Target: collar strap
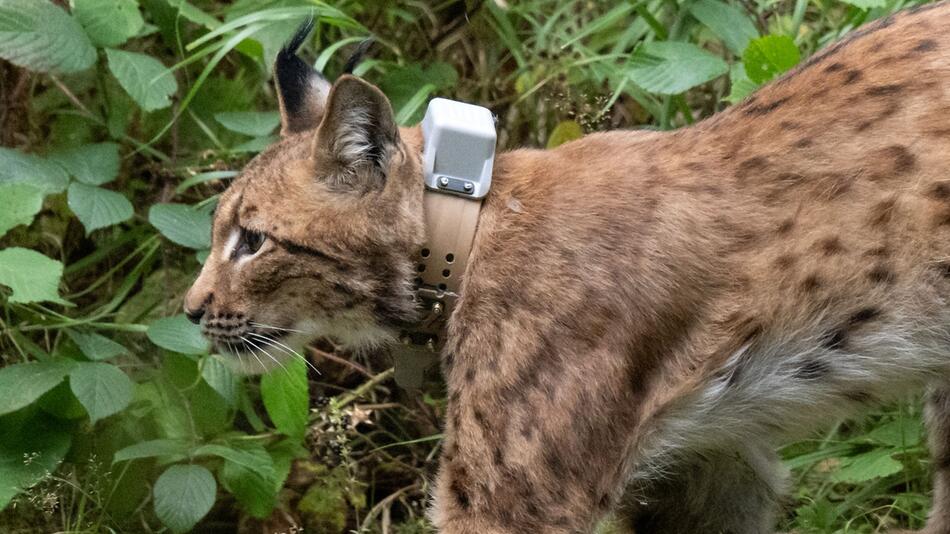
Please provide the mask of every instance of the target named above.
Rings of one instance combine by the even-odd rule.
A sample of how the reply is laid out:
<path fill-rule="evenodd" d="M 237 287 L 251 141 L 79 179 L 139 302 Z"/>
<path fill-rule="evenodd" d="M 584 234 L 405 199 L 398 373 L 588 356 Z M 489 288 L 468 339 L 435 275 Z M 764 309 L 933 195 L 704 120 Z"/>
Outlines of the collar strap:
<path fill-rule="evenodd" d="M 404 331 L 394 354 L 396 362 L 396 380 L 402 387 L 421 387 L 424 369 L 436 361 L 445 341 L 446 323 L 457 303 L 460 293 L 461 279 L 467 267 L 476 231 L 483 198 L 490 187 L 496 137 L 493 116 L 486 108 L 443 99 L 433 99 L 421 124 L 425 143 L 423 155 L 424 175 L 426 186 L 423 196 L 426 242 L 416 258 L 418 275 L 416 295 L 424 310 L 424 318 L 413 327 Z"/>

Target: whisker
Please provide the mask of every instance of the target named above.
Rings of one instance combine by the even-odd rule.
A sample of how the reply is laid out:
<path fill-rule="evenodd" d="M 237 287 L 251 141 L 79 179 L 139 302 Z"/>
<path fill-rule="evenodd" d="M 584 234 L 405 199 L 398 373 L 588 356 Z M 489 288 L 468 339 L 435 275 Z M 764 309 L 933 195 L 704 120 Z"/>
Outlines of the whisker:
<path fill-rule="evenodd" d="M 287 328 L 270 325 L 259 323 L 250 320 L 248 324 L 254 327 L 258 327 L 263 328 L 275 330 L 294 333 L 307 334 L 304 331 Z"/>
<path fill-rule="evenodd" d="M 249 339 L 244 338 L 246 342 L 250 344 L 256 348 L 260 349 L 262 353 L 272 360 L 274 362 L 278 364 L 283 370 L 289 374 L 289 372 L 283 364 L 276 358 L 268 352 L 265 348 L 261 347 Z"/>
<path fill-rule="evenodd" d="M 243 336 L 241 336 L 242 341 L 251 345 L 251 353 L 260 364 L 262 370 L 266 370 L 268 368 L 257 354 L 254 348 L 259 348 L 248 340 Z"/>
<path fill-rule="evenodd" d="M 252 332 L 251 335 L 256 337 L 287 354 L 293 357 L 299 358 L 317 374 L 322 375 L 320 371 L 305 357 L 285 344 L 275 339 L 262 334 Z"/>

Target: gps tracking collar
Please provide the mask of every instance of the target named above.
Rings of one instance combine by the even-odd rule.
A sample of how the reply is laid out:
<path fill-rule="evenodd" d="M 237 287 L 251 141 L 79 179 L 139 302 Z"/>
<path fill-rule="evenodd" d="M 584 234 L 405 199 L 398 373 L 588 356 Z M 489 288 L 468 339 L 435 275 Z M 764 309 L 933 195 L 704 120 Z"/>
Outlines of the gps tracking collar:
<path fill-rule="evenodd" d="M 395 377 L 400 386 L 410 388 L 421 386 L 424 370 L 436 360 L 444 343 L 446 321 L 455 307 L 460 292 L 461 278 L 466 268 L 473 243 L 483 199 L 490 189 L 496 142 L 495 119 L 487 108 L 437 97 L 430 102 L 421 126 L 424 140 L 423 159 L 425 190 L 423 198 L 427 242 L 418 253 L 417 297 L 424 307 L 424 317 L 413 329 L 403 332 L 400 345 L 393 351 L 396 363 Z"/>

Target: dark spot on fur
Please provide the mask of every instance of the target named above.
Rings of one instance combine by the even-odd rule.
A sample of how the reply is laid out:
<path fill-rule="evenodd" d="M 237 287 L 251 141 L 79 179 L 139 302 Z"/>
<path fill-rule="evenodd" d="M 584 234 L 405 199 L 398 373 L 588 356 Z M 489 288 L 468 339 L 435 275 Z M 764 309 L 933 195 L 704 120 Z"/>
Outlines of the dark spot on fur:
<path fill-rule="evenodd" d="M 879 257 L 884 258 L 889 257 L 890 253 L 886 245 L 882 245 L 877 247 L 871 248 L 864 252 L 864 256 L 873 257 Z"/>
<path fill-rule="evenodd" d="M 850 84 L 860 79 L 863 75 L 861 71 L 854 69 L 845 72 L 844 83 L 846 84 Z"/>
<path fill-rule="evenodd" d="M 468 493 L 461 485 L 458 480 L 453 480 L 450 487 L 455 499 L 459 506 L 465 510 L 469 509 L 471 504 Z"/>
<path fill-rule="evenodd" d="M 796 257 L 790 254 L 782 254 L 776 258 L 774 263 L 779 269 L 786 270 L 792 267 L 796 263 L 797 259 Z"/>
<path fill-rule="evenodd" d="M 833 236 L 819 240 L 816 244 L 817 246 L 825 256 L 831 256 L 839 254 L 843 252 L 844 248 L 839 237 Z"/>
<path fill-rule="evenodd" d="M 781 222 L 776 230 L 778 234 L 786 234 L 790 232 L 794 228 L 795 224 L 795 220 L 792 218 L 788 218 Z"/>
<path fill-rule="evenodd" d="M 811 138 L 805 137 L 799 139 L 793 143 L 793 147 L 801 149 L 806 148 L 813 145 L 815 143 Z"/>
<path fill-rule="evenodd" d="M 470 368 L 466 369 L 464 377 L 466 382 L 470 383 L 474 382 L 476 372 L 474 368 L 475 367 L 468 367 Z"/>
<path fill-rule="evenodd" d="M 684 166 L 689 170 L 700 173 L 705 172 L 706 168 L 705 164 L 701 162 L 687 162 Z"/>
<path fill-rule="evenodd" d="M 821 280 L 817 274 L 808 275 L 801 283 L 800 287 L 804 292 L 809 293 L 815 292 L 821 288 L 822 284 Z"/>
<path fill-rule="evenodd" d="M 792 98 L 788 96 L 780 98 L 768 103 L 762 104 L 751 105 L 744 109 L 744 114 L 751 116 L 755 115 L 760 116 L 768 114 L 774 111 L 790 100 Z"/>
<path fill-rule="evenodd" d="M 493 447 L 493 452 L 492 456 L 494 465 L 500 467 L 505 465 L 503 452 L 500 446 L 497 445 Z"/>
<path fill-rule="evenodd" d="M 943 261 L 935 264 L 934 265 L 935 270 L 942 276 L 946 278 L 950 278 L 950 262 Z"/>
<path fill-rule="evenodd" d="M 883 264 L 879 264 L 874 266 L 867 276 L 873 282 L 880 284 L 892 284 L 896 279 L 896 273 Z"/>
<path fill-rule="evenodd" d="M 779 123 L 779 127 L 784 130 L 792 131 L 793 130 L 797 130 L 801 128 L 801 124 L 797 122 L 784 120 Z"/>
<path fill-rule="evenodd" d="M 903 84 L 884 84 L 886 85 L 881 85 L 869 87 L 865 90 L 865 94 L 873 97 L 894 95 L 900 93 L 904 88 Z"/>
<path fill-rule="evenodd" d="M 915 52 L 925 52 L 932 51 L 936 49 L 938 45 L 936 41 L 932 39 L 924 39 L 917 44 L 912 50 Z"/>
<path fill-rule="evenodd" d="M 928 196 L 933 199 L 943 201 L 950 200 L 950 181 L 941 181 L 943 182 L 938 182 L 933 185 L 928 193 Z"/>
<path fill-rule="evenodd" d="M 761 171 L 769 166 L 769 163 L 767 158 L 760 156 L 756 156 L 740 162 L 737 169 L 736 176 L 740 181 L 755 173 Z"/>
<path fill-rule="evenodd" d="M 845 68 L 845 65 L 839 62 L 835 62 L 825 67 L 824 71 L 830 73 L 841 71 Z"/>
<path fill-rule="evenodd" d="M 898 174 L 905 174 L 914 171 L 917 166 L 917 158 L 905 146 L 899 145 L 893 145 L 883 150 L 884 155 L 893 161 L 893 171 Z"/>
<path fill-rule="evenodd" d="M 856 326 L 866 322 L 868 322 L 880 316 L 881 312 L 879 309 L 871 307 L 867 307 L 856 312 L 849 317 L 848 323 L 852 326 Z"/>
<path fill-rule="evenodd" d="M 869 224 L 873 227 L 882 227 L 889 223 L 894 215 L 896 204 L 896 198 L 891 197 L 876 203 L 872 208 L 868 220 Z"/>
<path fill-rule="evenodd" d="M 822 378 L 829 373 L 830 369 L 827 363 L 818 359 L 812 359 L 802 364 L 795 372 L 793 377 L 804 380 L 814 380 Z"/>
<path fill-rule="evenodd" d="M 856 403 L 864 405 L 874 402 L 874 397 L 870 394 L 866 392 L 860 391 L 852 391 L 844 393 L 844 397 L 849 400 Z"/>

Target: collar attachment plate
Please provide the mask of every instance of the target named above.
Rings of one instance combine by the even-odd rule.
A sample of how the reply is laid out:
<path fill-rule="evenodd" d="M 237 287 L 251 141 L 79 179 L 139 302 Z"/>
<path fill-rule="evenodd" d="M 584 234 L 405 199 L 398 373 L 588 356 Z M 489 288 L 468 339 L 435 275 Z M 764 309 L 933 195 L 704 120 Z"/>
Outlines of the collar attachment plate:
<path fill-rule="evenodd" d="M 487 108 L 442 98 L 435 98 L 430 102 L 421 125 L 425 142 L 423 155 L 424 177 L 427 187 L 433 190 L 481 200 L 488 192 L 490 187 L 496 140 L 495 122 L 492 114 Z"/>

